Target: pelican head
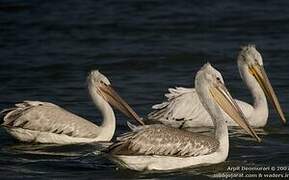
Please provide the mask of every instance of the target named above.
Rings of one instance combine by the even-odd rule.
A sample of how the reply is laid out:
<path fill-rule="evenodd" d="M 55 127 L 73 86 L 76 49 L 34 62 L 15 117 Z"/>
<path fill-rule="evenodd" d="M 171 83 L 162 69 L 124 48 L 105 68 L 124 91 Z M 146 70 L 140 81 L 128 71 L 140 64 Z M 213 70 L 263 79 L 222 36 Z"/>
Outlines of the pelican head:
<path fill-rule="evenodd" d="M 107 77 L 100 73 L 99 70 L 92 70 L 89 74 L 87 80 L 88 78 L 88 83 L 90 83 L 97 86 L 97 85 L 101 85 L 99 84 L 103 83 L 107 85 L 111 85 L 110 81 L 107 78 Z"/>
<path fill-rule="evenodd" d="M 278 113 L 282 123 L 286 125 L 286 119 L 278 99 L 267 76 L 266 72 L 263 66 L 263 60 L 261 54 L 256 50 L 255 45 L 249 45 L 242 47 L 238 57 L 238 63 L 240 72 L 241 71 L 248 71 L 254 78 L 256 80 L 266 96 L 270 101 L 273 104 L 274 108 L 277 112 Z M 243 74 L 245 73 L 240 73 Z"/>
<path fill-rule="evenodd" d="M 201 101 L 212 101 L 216 104 L 226 113 L 241 127 L 249 134 L 253 137 L 259 142 L 261 141 L 255 132 L 249 124 L 241 110 L 224 85 L 224 81 L 220 72 L 219 72 L 208 63 L 206 63 L 196 75 L 195 86 Z M 209 112 L 219 113 L 215 108 L 210 106 L 203 102 L 204 106 L 209 110 Z"/>
<path fill-rule="evenodd" d="M 139 123 L 143 125 L 144 125 L 143 121 L 141 119 L 134 111 L 118 94 L 112 87 L 110 81 L 102 74 L 97 70 L 92 70 L 89 74 L 87 80 L 90 93 L 94 95 L 99 97 L 113 106 L 124 114 L 130 118 L 135 120 Z"/>
<path fill-rule="evenodd" d="M 245 61 L 248 65 L 253 65 L 257 63 L 262 66 L 263 66 L 263 60 L 261 55 L 256 49 L 255 45 L 251 44 L 250 44 L 246 46 L 242 46 L 241 48 L 241 52 L 240 50 L 239 56 L 241 56 L 241 57 L 240 61 L 241 60 Z"/>

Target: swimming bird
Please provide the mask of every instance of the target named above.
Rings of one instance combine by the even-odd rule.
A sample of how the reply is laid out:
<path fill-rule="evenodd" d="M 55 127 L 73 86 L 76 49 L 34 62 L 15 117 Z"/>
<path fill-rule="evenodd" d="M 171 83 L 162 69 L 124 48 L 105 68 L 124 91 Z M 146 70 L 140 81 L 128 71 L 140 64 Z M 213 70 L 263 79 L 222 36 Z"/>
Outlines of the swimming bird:
<path fill-rule="evenodd" d="M 114 134 L 116 127 L 116 120 L 114 112 L 110 104 L 129 117 L 130 117 L 139 121 L 139 123 L 143 124 L 140 118 L 129 106 L 115 91 L 112 87 L 109 80 L 102 74 L 99 71 L 95 70 L 91 71 L 87 79 L 89 92 L 92 99 L 95 105 L 99 110 L 103 118 L 102 124 L 99 126 L 56 105 L 48 102 L 32 101 L 27 101 L 17 104 L 13 108 L 5 109 L 0 113 L 4 116 L 2 126 L 15 138 L 20 141 L 27 142 L 64 144 L 93 142 L 102 141 L 110 141 Z"/>
<path fill-rule="evenodd" d="M 256 50 L 255 45 L 249 45 L 242 47 L 237 59 L 238 66 L 241 77 L 252 94 L 254 101 L 253 106 L 247 103 L 236 99 L 237 104 L 239 105 L 245 116 L 248 120 L 250 125 L 254 127 L 263 127 L 267 124 L 268 114 L 268 106 L 266 96 L 270 100 L 278 114 L 283 124 L 286 124 L 286 119 L 282 110 L 280 104 L 267 76 L 263 64 L 263 60 L 261 54 Z M 164 95 L 168 98 L 165 102 L 153 106 L 154 111 L 148 114 L 148 119 L 178 128 L 197 127 L 213 126 L 210 115 L 209 114 L 202 105 L 195 89 L 193 88 L 188 88 L 178 87 L 176 88 L 170 88 L 168 93 Z M 229 126 L 235 126 L 237 125 L 230 117 L 224 114 Z"/>
<path fill-rule="evenodd" d="M 171 170 L 194 166 L 216 164 L 225 161 L 228 155 L 229 147 L 228 129 L 221 109 L 225 112 L 240 126 L 248 133 L 259 141 L 260 139 L 255 132 L 247 122 L 243 114 L 235 101 L 231 96 L 225 87 L 223 79 L 220 73 L 209 64 L 205 64 L 198 72 L 195 79 L 195 83 L 196 91 L 204 108 L 208 111 L 215 127 L 215 136 L 213 137 L 187 131 L 159 124 L 148 125 L 132 127 L 133 131 L 125 134 L 118 138 L 116 142 L 109 147 L 106 151 L 111 155 L 110 158 L 118 164 L 126 168 L 139 171 L 148 170 Z"/>

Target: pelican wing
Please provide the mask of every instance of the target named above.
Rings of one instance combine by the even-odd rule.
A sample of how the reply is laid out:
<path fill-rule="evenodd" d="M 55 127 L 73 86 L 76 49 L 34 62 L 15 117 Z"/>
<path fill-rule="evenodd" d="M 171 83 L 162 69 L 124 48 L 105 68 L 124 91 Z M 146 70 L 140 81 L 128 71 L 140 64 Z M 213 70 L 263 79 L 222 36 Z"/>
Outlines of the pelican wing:
<path fill-rule="evenodd" d="M 215 138 L 186 131 L 174 128 L 159 124 L 150 125 L 142 126 L 134 128 L 134 132 L 127 133 L 118 138 L 116 143 L 115 143 L 108 148 L 108 152 L 109 152 L 113 155 L 151 155 L 172 156 L 185 157 L 192 156 L 196 156 L 209 154 L 216 151 L 219 146 L 219 142 Z"/>
<path fill-rule="evenodd" d="M 19 128 L 37 131 L 43 132 L 47 132 L 59 134 L 63 134 L 74 137 L 91 138 L 97 137 L 99 133 L 98 127 L 94 124 L 80 117 L 73 114 L 54 104 L 46 102 L 32 101 L 25 101 L 22 103 L 16 104 L 15 107 L 8 109 L 4 109 L 1 113 L 4 117 L 3 119 L 4 121 L 2 125 L 8 128 Z"/>
<path fill-rule="evenodd" d="M 175 127 L 179 127 L 183 125 L 186 121 L 190 121 L 199 120 L 200 118 L 205 120 L 206 119 L 202 117 L 210 117 L 208 113 L 204 108 L 194 88 L 186 88 L 179 87 L 175 88 L 171 88 L 169 89 L 169 93 L 165 94 L 166 99 L 167 98 L 165 102 L 153 106 L 154 111 L 149 114 L 148 115 L 148 119 L 162 122 L 165 124 L 169 124 Z"/>
<path fill-rule="evenodd" d="M 200 127 L 205 125 L 209 126 L 213 126 L 213 123 L 209 114 L 203 106 L 194 88 L 188 88 L 178 87 L 176 88 L 170 88 L 169 93 L 165 94 L 166 100 L 165 102 L 153 106 L 154 111 L 148 114 L 148 119 L 152 121 L 159 121 L 164 124 L 179 128 L 194 126 L 195 127 Z M 253 111 L 253 107 L 249 104 L 245 102 L 235 99 L 245 116 L 249 119 Z M 229 125 L 235 125 L 236 123 L 232 121 L 228 121 Z M 226 119 L 232 119 L 225 113 L 222 111 L 224 114 Z"/>

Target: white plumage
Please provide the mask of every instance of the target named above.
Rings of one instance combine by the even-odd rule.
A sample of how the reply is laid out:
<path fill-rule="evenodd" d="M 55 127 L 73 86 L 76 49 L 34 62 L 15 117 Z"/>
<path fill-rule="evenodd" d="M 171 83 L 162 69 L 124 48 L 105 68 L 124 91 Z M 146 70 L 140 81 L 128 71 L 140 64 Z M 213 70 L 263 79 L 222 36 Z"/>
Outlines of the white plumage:
<path fill-rule="evenodd" d="M 232 117 L 232 119 L 248 132 L 252 136 L 260 140 L 254 131 L 247 122 L 239 108 L 224 86 L 221 74 L 210 65 L 207 64 L 197 73 L 195 83 L 197 92 L 202 104 L 211 116 L 215 126 L 215 136 L 213 137 L 199 134 L 167 126 L 160 124 L 148 125 L 136 127 L 129 125 L 133 131 L 125 134 L 118 138 L 117 141 L 108 148 L 107 152 L 111 154 L 112 160 L 126 168 L 140 171 L 145 170 L 171 170 L 194 166 L 213 164 L 219 163 L 225 161 L 228 155 L 229 147 L 228 129 L 223 116 L 221 112 L 221 108 Z"/>
<path fill-rule="evenodd" d="M 1 113 L 3 116 L 3 125 L 7 132 L 17 139 L 24 142 L 51 143 L 65 144 L 74 143 L 104 141 L 110 141 L 114 134 L 116 125 L 114 112 L 110 104 L 111 104 L 128 116 L 139 121 L 140 119 L 134 112 L 118 95 L 112 88 L 108 79 L 98 71 L 92 71 L 88 78 L 88 86 L 90 94 L 96 106 L 100 111 L 104 119 L 101 125 L 99 126 L 60 107 L 52 103 L 36 101 L 24 101 L 23 103 L 15 104 L 15 107 L 3 110 Z"/>
<path fill-rule="evenodd" d="M 263 66 L 263 61 L 260 54 L 253 45 L 242 47 L 238 57 L 238 65 L 241 76 L 243 80 L 249 89 L 254 99 L 254 103 L 253 106 L 245 102 L 236 99 L 236 101 L 242 110 L 245 116 L 253 127 L 263 127 L 266 125 L 268 117 L 268 107 L 265 93 L 271 101 L 280 116 L 282 123 L 286 123 L 286 120 L 281 108 L 278 100 L 268 79 Z M 198 96 L 194 88 L 188 88 L 179 87 L 175 88 L 170 88 L 169 93 L 165 94 L 166 101 L 160 104 L 155 105 L 152 107 L 153 111 L 148 115 L 148 119 L 161 122 L 161 123 L 175 127 L 194 127 L 213 126 L 210 115 L 208 113 L 201 104 Z M 224 113 L 225 118 L 229 126 L 236 126 L 237 124 L 228 116 Z"/>

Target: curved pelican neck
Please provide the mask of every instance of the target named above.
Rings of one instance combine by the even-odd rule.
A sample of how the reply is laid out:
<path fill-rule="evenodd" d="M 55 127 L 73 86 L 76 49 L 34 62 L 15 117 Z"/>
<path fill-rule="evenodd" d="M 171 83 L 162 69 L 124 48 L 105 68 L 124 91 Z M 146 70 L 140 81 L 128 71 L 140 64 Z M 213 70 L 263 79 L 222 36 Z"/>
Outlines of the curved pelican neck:
<path fill-rule="evenodd" d="M 98 127 L 102 130 L 101 131 L 99 135 L 103 138 L 104 142 L 105 140 L 110 141 L 114 134 L 116 127 L 116 121 L 114 112 L 112 108 L 109 104 L 109 103 L 104 100 L 97 92 L 94 85 L 89 84 L 89 92 L 92 99 L 95 105 L 100 112 L 103 118 L 103 120 L 100 126 Z"/>
<path fill-rule="evenodd" d="M 229 150 L 229 141 L 228 130 L 226 122 L 225 123 L 225 118 L 219 106 L 213 99 L 213 98 L 208 90 L 208 87 L 203 88 L 202 86 L 207 82 L 196 82 L 196 90 L 198 94 L 199 98 L 203 105 L 210 115 L 212 120 L 215 127 L 215 137 L 219 142 L 219 146 L 218 151 L 222 152 L 222 153 L 227 157 Z"/>
<path fill-rule="evenodd" d="M 240 62 L 243 60 L 238 60 L 238 66 L 241 78 L 248 88 L 250 92 L 253 97 L 253 111 L 255 112 L 252 112 L 250 117 L 246 117 L 249 118 L 254 119 L 254 121 L 251 121 L 262 126 L 266 124 L 268 116 L 268 106 L 267 102 L 266 97 L 262 89 L 257 81 L 249 71 L 248 65 L 243 62 Z M 258 122 L 259 120 L 259 124 Z"/>
<path fill-rule="evenodd" d="M 227 125 L 225 121 L 225 118 L 219 106 L 214 102 L 213 101 L 211 107 L 209 107 L 208 111 L 211 116 L 214 123 L 215 129 L 215 138 L 218 139 L 219 143 L 219 148 L 218 150 L 228 155 L 229 149 L 229 140 L 228 129 Z"/>

